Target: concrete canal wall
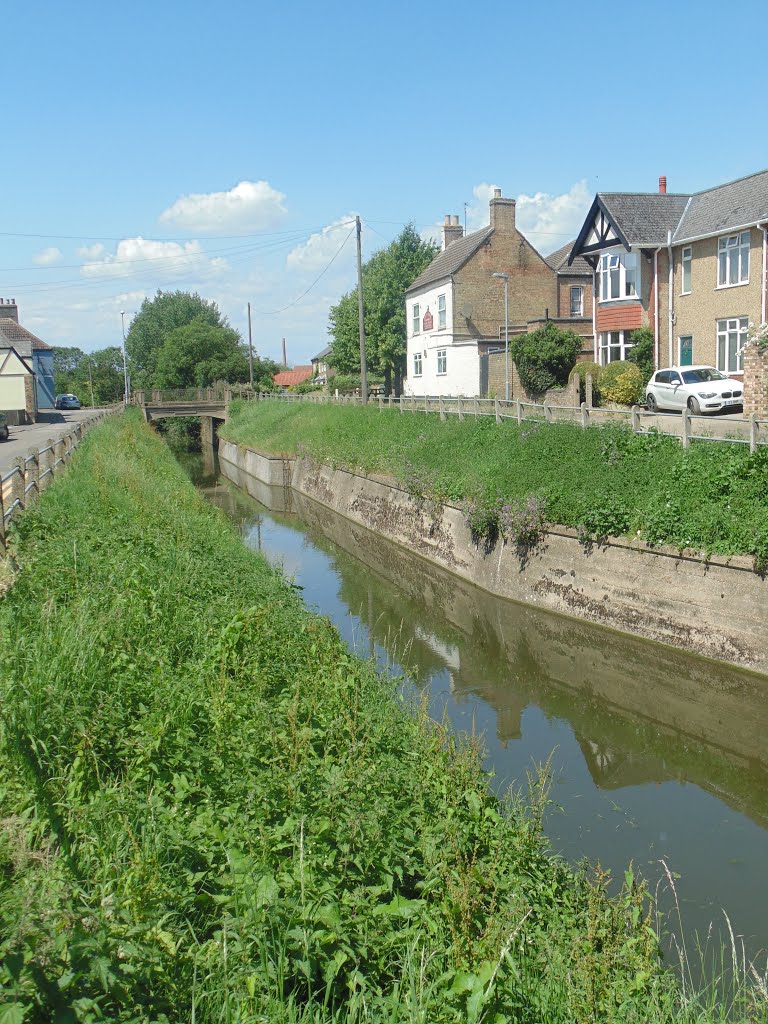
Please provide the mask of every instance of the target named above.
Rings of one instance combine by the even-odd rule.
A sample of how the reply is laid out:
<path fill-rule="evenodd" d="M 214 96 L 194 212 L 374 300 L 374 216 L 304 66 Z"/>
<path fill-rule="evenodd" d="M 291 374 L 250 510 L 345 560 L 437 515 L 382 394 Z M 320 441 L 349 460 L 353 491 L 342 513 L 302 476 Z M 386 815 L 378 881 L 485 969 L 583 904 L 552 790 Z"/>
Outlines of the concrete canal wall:
<path fill-rule="evenodd" d="M 473 542 L 461 509 L 447 504 L 436 510 L 428 508 L 390 480 L 368 477 L 303 460 L 276 459 L 222 440 L 218 449 L 223 474 L 242 487 L 247 476 L 265 483 L 287 485 L 336 512 L 491 593 L 535 607 L 588 621 L 768 674 L 768 582 L 753 573 L 751 557 L 703 558 L 662 548 L 649 549 L 643 542 L 617 538 L 601 546 L 580 544 L 573 529 L 553 527 L 536 550 L 521 553 L 512 545 L 498 541 L 490 550 Z"/>

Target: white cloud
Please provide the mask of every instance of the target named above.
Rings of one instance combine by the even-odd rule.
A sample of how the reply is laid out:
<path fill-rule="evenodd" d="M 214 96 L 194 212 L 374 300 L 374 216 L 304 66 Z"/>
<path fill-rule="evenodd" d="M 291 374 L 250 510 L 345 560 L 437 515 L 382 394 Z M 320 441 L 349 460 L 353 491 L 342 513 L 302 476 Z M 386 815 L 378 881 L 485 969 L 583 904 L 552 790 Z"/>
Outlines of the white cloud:
<path fill-rule="evenodd" d="M 90 246 L 85 246 L 78 248 L 77 253 L 78 257 L 87 261 L 95 261 L 105 253 L 105 247 L 100 243 L 95 243 Z"/>
<path fill-rule="evenodd" d="M 106 253 L 99 259 L 85 263 L 81 268 L 81 273 L 84 277 L 113 279 L 139 276 L 155 280 L 192 275 L 206 277 L 224 270 L 229 266 L 223 258 L 208 258 L 198 241 L 182 243 L 157 241 L 140 237 L 120 240 L 114 254 Z"/>
<path fill-rule="evenodd" d="M 552 252 L 574 238 L 581 227 L 592 200 L 586 180 L 575 182 L 567 192 L 557 195 L 539 192 L 531 196 L 523 194 L 517 197 L 516 212 L 516 223 L 520 230 L 531 238 L 532 243 L 544 253 Z"/>
<path fill-rule="evenodd" d="M 289 268 L 304 271 L 313 271 L 323 269 L 339 250 L 341 246 L 348 237 L 354 226 L 355 214 L 351 213 L 323 227 L 321 231 L 313 234 L 304 242 L 297 246 L 288 254 L 286 262 Z"/>
<path fill-rule="evenodd" d="M 185 229 L 203 232 L 239 232 L 264 230 L 278 223 L 288 211 L 282 202 L 287 196 L 271 187 L 266 180 L 255 181 L 242 181 L 228 191 L 190 194 L 180 198 L 160 214 L 159 220 Z"/>
<path fill-rule="evenodd" d="M 63 256 L 62 252 L 56 246 L 52 246 L 44 249 L 37 253 L 34 257 L 34 262 L 40 266 L 50 266 L 60 262 Z"/>

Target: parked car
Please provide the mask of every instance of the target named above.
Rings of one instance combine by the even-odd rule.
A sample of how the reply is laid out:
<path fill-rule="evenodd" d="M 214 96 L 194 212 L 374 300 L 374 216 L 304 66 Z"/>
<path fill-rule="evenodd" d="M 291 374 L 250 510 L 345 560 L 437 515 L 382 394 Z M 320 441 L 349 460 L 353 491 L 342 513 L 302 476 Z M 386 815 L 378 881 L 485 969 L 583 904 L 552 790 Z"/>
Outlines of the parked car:
<path fill-rule="evenodd" d="M 743 382 L 726 376 L 714 367 L 703 365 L 660 369 L 653 374 L 646 388 L 646 406 L 651 411 L 662 409 L 682 410 L 687 407 L 694 415 L 716 412 L 726 408 L 733 409 L 743 406 Z"/>
<path fill-rule="evenodd" d="M 82 407 L 80 401 L 74 394 L 66 393 L 55 396 L 55 409 L 75 409 L 79 410 Z"/>
<path fill-rule="evenodd" d="M 5 413 L 0 413 L 0 441 L 4 441 L 8 440 L 9 436 L 9 431 L 7 423 L 7 418 Z"/>

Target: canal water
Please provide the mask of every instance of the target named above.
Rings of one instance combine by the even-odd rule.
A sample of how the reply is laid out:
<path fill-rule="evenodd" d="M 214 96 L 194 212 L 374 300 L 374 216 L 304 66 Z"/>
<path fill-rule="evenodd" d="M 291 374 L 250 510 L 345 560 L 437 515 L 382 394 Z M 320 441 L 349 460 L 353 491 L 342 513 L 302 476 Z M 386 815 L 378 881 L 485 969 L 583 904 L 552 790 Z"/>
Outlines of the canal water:
<path fill-rule="evenodd" d="M 389 671 L 409 676 L 429 696 L 433 716 L 447 715 L 455 728 L 482 734 L 497 790 L 525 785 L 528 772 L 550 760 L 552 780 L 546 826 L 553 848 L 574 864 L 588 858 L 621 879 L 630 862 L 644 876 L 666 914 L 661 927 L 693 946 L 696 936 L 729 939 L 725 915 L 751 958 L 768 948 L 768 679 L 488 595 L 292 491 L 263 489 L 262 504 L 219 476 L 199 458 L 184 461 L 203 494 L 236 520 L 246 544 L 258 550 L 301 588 L 306 605 L 332 620 L 350 647 Z"/>

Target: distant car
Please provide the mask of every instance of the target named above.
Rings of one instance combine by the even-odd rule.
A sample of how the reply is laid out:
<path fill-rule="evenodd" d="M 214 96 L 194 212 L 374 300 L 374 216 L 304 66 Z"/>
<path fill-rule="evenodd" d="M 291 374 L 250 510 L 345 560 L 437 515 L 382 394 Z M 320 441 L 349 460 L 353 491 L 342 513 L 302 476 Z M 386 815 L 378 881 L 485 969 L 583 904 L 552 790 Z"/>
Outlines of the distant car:
<path fill-rule="evenodd" d="M 652 376 L 646 388 L 646 406 L 651 412 L 661 409 L 682 410 L 687 407 L 693 415 L 713 413 L 725 409 L 735 409 L 743 406 L 743 382 L 726 376 L 714 367 L 702 365 L 683 367 L 674 367 L 658 370 Z"/>
<path fill-rule="evenodd" d="M 74 409 L 79 410 L 81 406 L 80 400 L 73 394 L 68 393 L 64 394 L 61 394 L 55 397 L 55 409 Z"/>
<path fill-rule="evenodd" d="M 0 441 L 4 441 L 8 440 L 9 436 L 9 431 L 7 423 L 7 418 L 4 413 L 0 413 Z"/>

